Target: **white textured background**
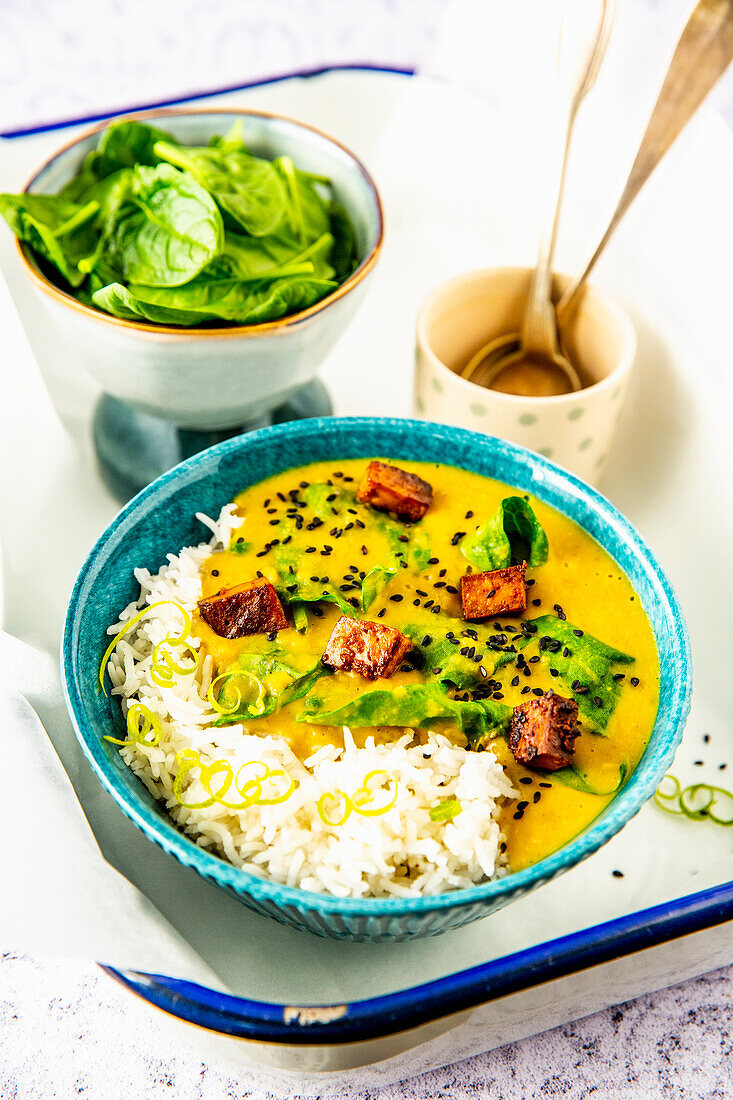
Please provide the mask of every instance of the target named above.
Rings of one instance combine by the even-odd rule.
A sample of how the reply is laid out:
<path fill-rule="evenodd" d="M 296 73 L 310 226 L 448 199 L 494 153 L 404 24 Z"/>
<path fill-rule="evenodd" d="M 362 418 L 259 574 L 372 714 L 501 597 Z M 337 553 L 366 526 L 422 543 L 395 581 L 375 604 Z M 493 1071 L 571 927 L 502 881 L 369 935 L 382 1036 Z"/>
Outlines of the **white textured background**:
<path fill-rule="evenodd" d="M 0 128 L 5 129 L 174 97 L 289 70 L 342 61 L 366 60 L 401 66 L 417 65 L 429 48 L 447 0 L 0 0 Z M 398 1086 L 360 1095 L 380 1100 L 437 1098 L 503 1100 L 564 1097 L 568 1100 L 696 1100 L 733 1097 L 733 967 L 634 1002 Z M 266 1096 L 252 1076 L 205 1063 L 158 1032 L 156 1015 L 89 964 L 9 955 L 0 962 L 0 1100 L 54 1100 L 82 1096 L 97 1100 L 208 1100 Z M 733 125 L 733 80 L 729 76 L 714 95 L 716 104 Z M 669 19 L 681 22 L 688 5 L 685 0 L 653 0 Z"/>

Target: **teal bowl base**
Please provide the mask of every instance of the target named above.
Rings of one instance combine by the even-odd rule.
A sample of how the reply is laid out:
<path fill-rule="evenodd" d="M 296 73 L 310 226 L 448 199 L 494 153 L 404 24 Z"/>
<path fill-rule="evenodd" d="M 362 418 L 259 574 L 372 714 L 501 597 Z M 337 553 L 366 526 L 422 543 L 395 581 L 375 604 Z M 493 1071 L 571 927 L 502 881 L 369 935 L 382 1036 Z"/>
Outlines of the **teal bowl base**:
<path fill-rule="evenodd" d="M 138 410 L 106 393 L 98 401 L 93 420 L 93 441 L 102 479 L 112 494 L 122 502 L 126 502 L 159 476 L 184 460 L 217 443 L 273 424 L 332 415 L 333 407 L 328 391 L 320 380 L 313 379 L 292 395 L 287 401 L 265 414 L 227 430 L 201 431 L 183 428 L 152 414 Z"/>

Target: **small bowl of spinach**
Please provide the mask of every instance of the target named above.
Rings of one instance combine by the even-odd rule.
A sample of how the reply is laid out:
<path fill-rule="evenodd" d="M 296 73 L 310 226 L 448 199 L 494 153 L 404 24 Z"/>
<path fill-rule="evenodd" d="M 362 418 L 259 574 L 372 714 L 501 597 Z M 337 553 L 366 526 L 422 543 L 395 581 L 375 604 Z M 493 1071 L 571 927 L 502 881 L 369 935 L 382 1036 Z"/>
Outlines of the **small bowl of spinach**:
<path fill-rule="evenodd" d="M 195 111 L 150 112 L 97 127 L 61 150 L 36 173 L 22 194 L 0 196 L 0 212 L 18 239 L 21 260 L 76 355 L 93 373 L 105 392 L 128 405 L 188 429 L 222 431 L 261 417 L 314 377 L 317 368 L 353 315 L 382 245 L 382 211 L 376 186 L 361 162 L 341 144 L 303 123 L 257 111 Z"/>

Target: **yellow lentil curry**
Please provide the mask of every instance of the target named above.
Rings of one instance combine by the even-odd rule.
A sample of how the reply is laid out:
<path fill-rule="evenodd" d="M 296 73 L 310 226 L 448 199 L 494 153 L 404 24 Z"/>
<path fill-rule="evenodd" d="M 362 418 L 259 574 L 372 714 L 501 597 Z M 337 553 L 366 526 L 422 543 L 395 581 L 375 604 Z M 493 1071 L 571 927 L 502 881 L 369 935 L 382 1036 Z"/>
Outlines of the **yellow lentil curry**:
<path fill-rule="evenodd" d="M 445 465 L 400 461 L 394 464 L 431 484 L 434 497 L 423 518 L 412 523 L 357 501 L 355 492 L 369 459 L 317 463 L 280 474 L 242 492 L 234 501 L 243 521 L 227 550 L 213 553 L 203 567 L 203 599 L 260 577 L 274 584 L 290 624 L 283 630 L 231 638 L 220 637 L 197 612 L 193 626 L 219 680 L 224 722 L 242 722 L 250 733 L 282 735 L 302 761 L 323 744 L 343 745 L 343 727 L 347 725 L 358 743 L 369 735 L 385 741 L 427 726 L 469 749 L 494 751 L 520 795 L 507 805 L 501 822 L 512 871 L 536 862 L 571 839 L 599 814 L 638 763 L 653 725 L 658 703 L 658 660 L 651 628 L 629 581 L 605 551 L 573 522 L 539 501 L 486 477 Z M 506 738 L 512 709 L 551 690 L 578 703 L 580 724 L 571 766 L 552 772 L 528 768 L 515 760 Z M 344 615 L 393 627 L 410 637 L 413 647 L 390 679 L 367 680 L 356 672 L 328 670 L 321 661 L 335 624 Z M 512 560 L 527 559 L 527 610 L 469 622 L 462 617 L 460 578 L 496 562 L 496 532 L 510 548 Z M 510 522 L 497 523 L 508 498 L 525 506 L 524 545 Z M 544 541 L 546 561 L 533 566 L 532 524 Z"/>

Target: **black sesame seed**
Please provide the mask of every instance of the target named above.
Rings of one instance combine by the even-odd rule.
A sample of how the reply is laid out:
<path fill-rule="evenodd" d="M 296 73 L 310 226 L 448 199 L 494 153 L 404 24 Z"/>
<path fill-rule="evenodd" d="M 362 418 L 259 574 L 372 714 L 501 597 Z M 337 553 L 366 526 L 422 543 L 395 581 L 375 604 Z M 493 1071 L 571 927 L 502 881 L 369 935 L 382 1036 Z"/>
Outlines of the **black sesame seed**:
<path fill-rule="evenodd" d="M 311 553 L 315 553 L 317 548 L 315 546 L 311 546 L 306 548 L 305 552 L 309 554 Z"/>
<path fill-rule="evenodd" d="M 211 574 L 212 576 L 217 577 L 219 576 L 219 570 L 215 569 L 212 569 Z"/>
<path fill-rule="evenodd" d="M 403 600 L 403 596 L 400 594 L 394 594 L 389 597 L 392 602 L 400 602 Z"/>
<path fill-rule="evenodd" d="M 533 656 L 529 658 L 529 663 L 531 664 L 538 663 L 540 659 L 538 655 Z"/>
<path fill-rule="evenodd" d="M 542 788 L 547 789 L 551 789 L 552 785 L 552 784 L 548 782 L 544 782 L 540 781 L 538 785 Z"/>
<path fill-rule="evenodd" d="M 595 696 L 594 698 L 593 696 L 593 701 L 594 705 L 598 708 L 602 708 L 603 704 L 603 702 L 601 698 L 597 696 Z"/>
<path fill-rule="evenodd" d="M 438 668 L 433 668 L 432 671 L 434 675 L 438 675 L 442 672 L 442 668 L 440 667 L 436 667 Z"/>
<path fill-rule="evenodd" d="M 530 689 L 529 685 L 525 685 L 521 690 L 521 694 L 524 695 L 529 693 Z"/>
<path fill-rule="evenodd" d="M 382 608 L 378 613 L 377 617 L 379 617 L 380 618 L 384 616 L 386 612 L 386 608 Z"/>
<path fill-rule="evenodd" d="M 535 791 L 533 795 L 533 802 L 535 803 L 539 802 L 539 801 L 541 797 L 541 792 L 539 791 Z"/>
<path fill-rule="evenodd" d="M 452 594 L 458 594 L 458 590 L 455 586 L 451 585 L 447 585 L 446 587 L 446 591 Z"/>
<path fill-rule="evenodd" d="M 408 536 L 404 534 L 400 534 L 398 537 L 398 541 L 405 543 L 409 542 L 409 538 Z"/>
<path fill-rule="evenodd" d="M 323 616 L 324 612 L 320 607 L 314 605 L 311 608 L 312 614 L 319 618 Z"/>
<path fill-rule="evenodd" d="M 534 606 L 540 606 L 541 604 L 541 600 L 540 598 L 532 600 L 533 607 Z"/>
<path fill-rule="evenodd" d="M 520 681 L 518 676 L 516 676 L 512 679 L 511 684 L 511 686 L 516 687 L 519 685 Z"/>
<path fill-rule="evenodd" d="M 631 677 L 630 680 L 630 684 L 635 687 L 638 686 L 639 682 L 640 682 L 638 677 Z"/>
<path fill-rule="evenodd" d="M 576 637 L 580 638 L 584 636 L 584 632 L 582 630 L 578 629 L 573 629 L 573 633 Z"/>
<path fill-rule="evenodd" d="M 452 546 L 457 545 L 460 540 L 465 536 L 466 532 L 458 531 L 455 532 L 450 541 Z"/>
<path fill-rule="evenodd" d="M 532 777 L 524 776 L 519 779 L 519 782 L 524 785 L 532 785 L 533 781 Z"/>
<path fill-rule="evenodd" d="M 470 510 L 466 512 L 465 517 L 467 519 L 473 518 L 473 514 L 474 515 L 473 511 Z"/>
<path fill-rule="evenodd" d="M 624 876 L 623 872 L 619 870 L 616 869 L 612 871 L 612 876 L 616 878 L 623 878 Z"/>
<path fill-rule="evenodd" d="M 709 743 L 710 739 L 710 735 L 707 733 L 705 734 L 704 734 L 702 739 L 704 743 Z"/>
<path fill-rule="evenodd" d="M 439 605 L 436 605 L 431 608 L 431 613 L 435 614 L 439 614 L 441 613 L 441 609 Z"/>
<path fill-rule="evenodd" d="M 271 642 L 275 640 L 277 636 L 277 631 L 271 631 L 267 636 L 267 640 Z"/>
<path fill-rule="evenodd" d="M 702 766 L 704 765 L 704 761 L 700 760 L 696 760 L 693 762 L 694 766 Z"/>
<path fill-rule="evenodd" d="M 363 556 L 367 556 L 368 555 L 368 551 L 367 546 L 363 545 L 360 549 L 360 551 Z"/>
<path fill-rule="evenodd" d="M 519 811 L 518 811 L 513 814 L 513 819 L 516 820 L 521 820 L 523 816 L 523 812 Z"/>
<path fill-rule="evenodd" d="M 517 811 L 524 811 L 528 807 L 529 803 L 525 801 L 518 802 L 516 807 Z"/>
<path fill-rule="evenodd" d="M 426 635 L 423 639 L 421 643 L 422 646 L 425 647 L 429 646 L 431 643 L 432 639 L 430 635 Z"/>
<path fill-rule="evenodd" d="M 536 696 L 540 697 L 544 695 L 544 693 L 543 689 L 539 688 L 534 688 L 533 690 L 532 688 L 532 693 Z"/>
<path fill-rule="evenodd" d="M 555 677 L 559 676 L 559 672 L 557 669 L 551 668 L 549 669 L 551 677 Z"/>
<path fill-rule="evenodd" d="M 432 557 L 428 559 L 428 564 L 435 565 L 433 564 L 438 564 L 439 560 L 437 557 Z"/>

